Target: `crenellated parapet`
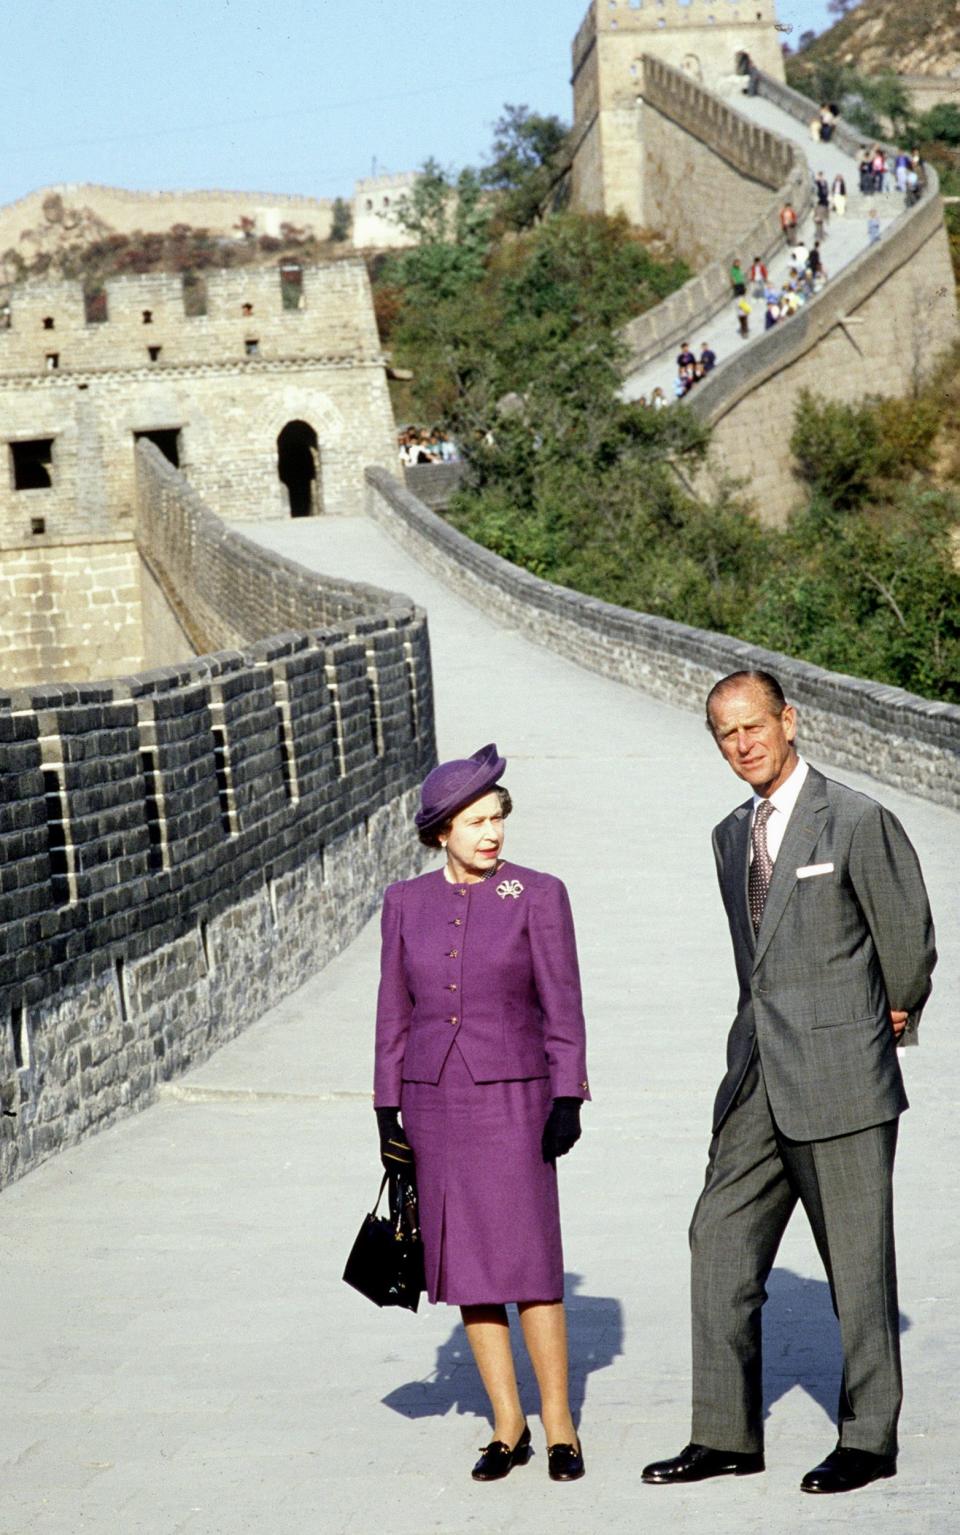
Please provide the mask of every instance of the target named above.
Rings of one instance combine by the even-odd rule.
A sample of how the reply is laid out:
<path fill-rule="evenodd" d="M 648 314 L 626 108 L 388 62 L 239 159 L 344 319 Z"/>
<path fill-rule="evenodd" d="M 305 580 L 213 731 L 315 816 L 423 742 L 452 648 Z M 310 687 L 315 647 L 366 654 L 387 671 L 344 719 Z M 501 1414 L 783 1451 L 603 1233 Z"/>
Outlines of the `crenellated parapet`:
<path fill-rule="evenodd" d="M 201 1059 L 306 978 L 354 936 L 390 880 L 412 872 L 417 859 L 408 816 L 415 787 L 436 760 L 427 620 L 408 599 L 357 583 L 326 580 L 251 544 L 218 521 L 152 444 L 138 449 L 143 554 L 174 615 L 219 652 L 107 683 L 36 687 L 0 697 L 0 1178 L 3 1182 L 96 1127 L 149 1100 L 158 1085 Z"/>

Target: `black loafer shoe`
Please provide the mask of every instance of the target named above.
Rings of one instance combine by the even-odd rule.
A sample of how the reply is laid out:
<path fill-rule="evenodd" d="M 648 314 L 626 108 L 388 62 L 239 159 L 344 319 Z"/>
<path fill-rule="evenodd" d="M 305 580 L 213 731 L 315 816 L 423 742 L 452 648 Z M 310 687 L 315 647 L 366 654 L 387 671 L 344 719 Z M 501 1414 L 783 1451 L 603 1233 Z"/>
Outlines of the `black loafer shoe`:
<path fill-rule="evenodd" d="M 521 1466 L 526 1464 L 531 1454 L 529 1426 L 527 1424 L 512 1451 L 503 1441 L 495 1440 L 481 1449 L 481 1455 L 471 1473 L 474 1480 L 486 1482 L 500 1479 L 506 1476 L 515 1465 Z"/>
<path fill-rule="evenodd" d="M 765 1468 L 763 1452 L 736 1452 L 717 1450 L 692 1442 L 675 1458 L 650 1464 L 642 1470 L 642 1480 L 648 1484 L 663 1485 L 695 1482 L 722 1475 L 744 1476 L 763 1472 Z"/>
<path fill-rule="evenodd" d="M 579 1479 L 585 1474 L 585 1466 L 581 1447 L 579 1443 L 575 1446 L 571 1444 L 558 1443 L 548 1447 L 548 1469 L 550 1479 L 560 1482 L 567 1482 Z"/>
<path fill-rule="evenodd" d="M 885 1456 L 857 1449 L 838 1446 L 823 1462 L 805 1475 L 801 1483 L 801 1490 L 808 1493 L 829 1494 L 856 1490 L 876 1480 L 895 1476 L 897 1472 L 897 1456 Z"/>

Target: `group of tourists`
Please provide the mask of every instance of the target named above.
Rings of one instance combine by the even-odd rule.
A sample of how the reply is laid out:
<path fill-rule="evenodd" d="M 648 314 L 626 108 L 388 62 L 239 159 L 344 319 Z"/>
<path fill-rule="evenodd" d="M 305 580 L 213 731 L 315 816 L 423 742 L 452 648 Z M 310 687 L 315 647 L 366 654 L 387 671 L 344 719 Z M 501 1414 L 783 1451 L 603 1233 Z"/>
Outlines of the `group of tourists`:
<path fill-rule="evenodd" d="M 674 399 L 681 400 L 703 379 L 712 372 L 717 363 L 717 355 L 706 340 L 702 342 L 699 357 L 694 353 L 688 341 L 683 341 L 676 359 L 677 372 L 673 387 Z M 649 404 L 651 408 L 660 409 L 668 403 L 665 392 L 658 386 L 653 392 Z M 648 403 L 645 396 L 641 396 L 637 402 L 645 407 Z"/>
<path fill-rule="evenodd" d="M 926 184 L 926 170 L 918 148 L 911 151 L 899 150 L 894 154 L 887 153 L 881 145 L 859 147 L 858 162 L 860 192 L 866 195 L 882 194 L 894 188 L 904 197 L 906 206 L 911 207 L 920 199 Z"/>
<path fill-rule="evenodd" d="M 457 462 L 460 457 L 455 443 L 439 430 L 427 431 L 414 427 L 407 427 L 398 432 L 398 447 L 401 466 L 405 468 L 417 465 Z"/>
<path fill-rule="evenodd" d="M 840 114 L 838 106 L 831 103 L 823 103 L 809 124 L 813 141 L 827 143 L 832 139 L 835 127 Z"/>

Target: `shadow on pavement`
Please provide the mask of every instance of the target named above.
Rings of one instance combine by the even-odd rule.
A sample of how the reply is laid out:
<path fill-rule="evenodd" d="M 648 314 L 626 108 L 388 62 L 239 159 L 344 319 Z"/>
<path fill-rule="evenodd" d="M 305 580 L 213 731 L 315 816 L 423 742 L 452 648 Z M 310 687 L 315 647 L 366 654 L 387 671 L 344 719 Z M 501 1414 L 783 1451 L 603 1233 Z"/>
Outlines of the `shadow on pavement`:
<path fill-rule="evenodd" d="M 383 1399 L 383 1404 L 409 1418 L 446 1415 L 450 1411 L 487 1418 L 490 1410 L 475 1367 L 463 1326 L 458 1322 L 447 1340 L 438 1348 L 434 1369 L 429 1375 L 396 1388 Z M 611 1365 L 623 1351 L 623 1313 L 621 1303 L 613 1298 L 577 1294 L 582 1276 L 566 1273 L 565 1282 L 570 1361 L 570 1396 L 574 1419 L 578 1421 L 586 1396 L 588 1375 Z M 537 1400 L 535 1382 L 515 1314 L 511 1307 L 511 1331 L 521 1395 L 528 1410 L 533 1411 Z"/>
<path fill-rule="evenodd" d="M 765 1415 L 769 1416 L 772 1406 L 795 1386 L 803 1388 L 823 1410 L 831 1422 L 835 1424 L 842 1366 L 838 1326 L 833 1312 L 829 1286 L 825 1280 L 802 1277 L 784 1268 L 773 1268 L 767 1284 L 768 1300 L 763 1310 L 764 1350 L 764 1391 Z M 901 1312 L 899 1325 L 901 1335 L 910 1328 L 910 1320 Z"/>

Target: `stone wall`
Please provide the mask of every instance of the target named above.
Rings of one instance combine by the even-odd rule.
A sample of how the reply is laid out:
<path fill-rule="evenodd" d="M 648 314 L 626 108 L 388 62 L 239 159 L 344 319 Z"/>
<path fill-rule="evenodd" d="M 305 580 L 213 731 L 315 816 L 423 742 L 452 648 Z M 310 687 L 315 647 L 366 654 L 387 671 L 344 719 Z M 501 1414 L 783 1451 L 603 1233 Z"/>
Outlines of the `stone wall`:
<path fill-rule="evenodd" d="M 93 184 L 61 184 L 40 189 L 0 208 L 0 253 L 16 248 L 28 259 L 39 250 L 53 250 L 87 234 L 96 234 L 98 225 L 123 233 L 164 233 L 178 223 L 206 229 L 215 236 L 242 238 L 240 219 L 252 220 L 255 235 L 279 236 L 283 222 L 313 234 L 316 239 L 327 239 L 332 222 L 333 200 L 255 191 L 136 191 Z"/>
<path fill-rule="evenodd" d="M 51 551 L 20 550 L 0 552 L 0 687 L 17 688 L 43 680 L 53 683 L 83 677 L 91 681 L 131 671 L 142 665 L 143 647 L 138 554 L 133 542 L 61 547 Z"/>
<path fill-rule="evenodd" d="M 278 478 L 278 436 L 288 423 L 301 421 L 315 434 L 319 468 L 317 509 L 346 516 L 362 510 L 362 469 L 372 461 L 396 469 L 395 431 L 365 266 L 356 259 L 303 270 L 302 307 L 285 308 L 278 270 L 252 269 L 213 274 L 206 281 L 207 314 L 187 315 L 180 280 L 164 276 L 119 279 L 106 285 L 107 321 L 87 324 L 81 290 L 77 284 L 29 284 L 14 290 L 10 329 L 0 329 L 0 449 L 8 460 L 0 475 L 0 549 L 131 536 L 134 487 L 134 446 L 137 433 L 162 432 L 176 441 L 180 465 L 214 510 L 232 517 L 289 516 L 288 486 Z M 17 489 L 17 455 L 45 444 L 47 485 Z"/>
<path fill-rule="evenodd" d="M 207 622 L 225 634 L 243 630 L 299 630 L 108 684 L 52 685 L 0 696 L 0 1177 L 8 1180 L 77 1138 L 150 1101 L 157 1085 L 199 1061 L 319 968 L 350 940 L 378 903 L 386 883 L 417 869 L 410 818 L 416 786 L 435 761 L 429 647 L 425 617 L 405 598 L 354 586 L 328 587 L 324 580 L 245 542 L 197 511 L 194 494 L 180 478 L 180 491 L 206 596 Z M 174 473 L 153 447 L 143 447 L 141 476 L 162 485 L 170 508 Z M 163 555 L 164 525 L 154 523 L 149 551 L 171 581 L 182 567 L 182 550 Z M 182 608 L 195 599 L 190 588 L 173 597 Z M 188 526 L 184 520 L 167 529 L 171 541 Z"/>
<path fill-rule="evenodd" d="M 445 584 L 516 630 L 582 666 L 674 703 L 700 711 L 710 686 L 721 676 L 740 668 L 759 667 L 775 671 L 801 712 L 802 741 L 837 765 L 868 772 L 881 781 L 954 808 L 960 808 L 960 708 L 924 700 L 895 687 L 832 673 L 793 658 L 760 649 L 741 640 L 621 608 L 539 579 L 466 538 L 377 469 L 367 473 L 368 513 L 422 564 L 442 578 Z"/>
<path fill-rule="evenodd" d="M 646 181 L 641 145 L 648 126 L 639 119 L 636 105 L 643 94 L 643 55 L 651 56 L 696 82 L 712 86 L 733 73 L 736 54 L 746 50 L 761 68 L 782 79 L 783 67 L 772 0 L 732 8 L 723 0 L 714 5 L 710 0 L 661 0 L 657 5 L 631 0 L 592 0 L 572 47 L 574 114 L 574 129 L 580 140 L 572 169 L 573 205 L 590 211 L 625 212 L 632 223 L 656 227 L 643 201 Z"/>
<path fill-rule="evenodd" d="M 694 280 L 712 303 L 722 293 L 722 303 L 729 299 L 729 264 L 735 255 L 748 262 L 754 253 L 770 254 L 781 240 L 778 212 L 788 197 L 802 214 L 811 202 L 810 178 L 804 160 L 786 139 L 745 119 L 735 108 L 678 71 L 653 58 L 642 59 L 643 100 L 639 108 L 643 162 L 642 223 L 661 231 L 693 267 L 708 267 Z M 636 322 L 638 351 L 642 349 L 642 322 Z"/>
<path fill-rule="evenodd" d="M 679 70 L 647 54 L 638 61 L 635 87 L 639 93 L 631 103 L 637 151 L 637 194 L 633 211 L 636 221 L 661 230 L 692 265 L 701 267 L 696 276 L 662 303 L 623 327 L 630 353 L 628 367 L 631 372 L 696 331 L 704 329 L 730 298 L 729 269 L 734 256 L 748 261 L 756 253 L 766 258 L 783 245 L 778 212 L 788 198 L 803 218 L 812 204 L 812 190 L 806 164 L 787 140 L 746 120 L 736 109 Z M 575 157 L 574 201 L 583 208 L 601 208 L 604 149 L 601 120 L 596 115 Z"/>
<path fill-rule="evenodd" d="M 925 380 L 940 354 L 959 334 L 956 291 L 936 176 L 931 166 L 927 191 L 919 204 L 902 214 L 877 242 L 837 274 L 799 313 L 720 365 L 691 398 L 691 408 L 712 427 L 713 470 L 743 478 L 758 513 L 769 524 L 783 524 L 799 494 L 787 441 L 798 392 L 804 387 L 831 399 L 855 401 L 869 395 L 908 396 Z"/>

